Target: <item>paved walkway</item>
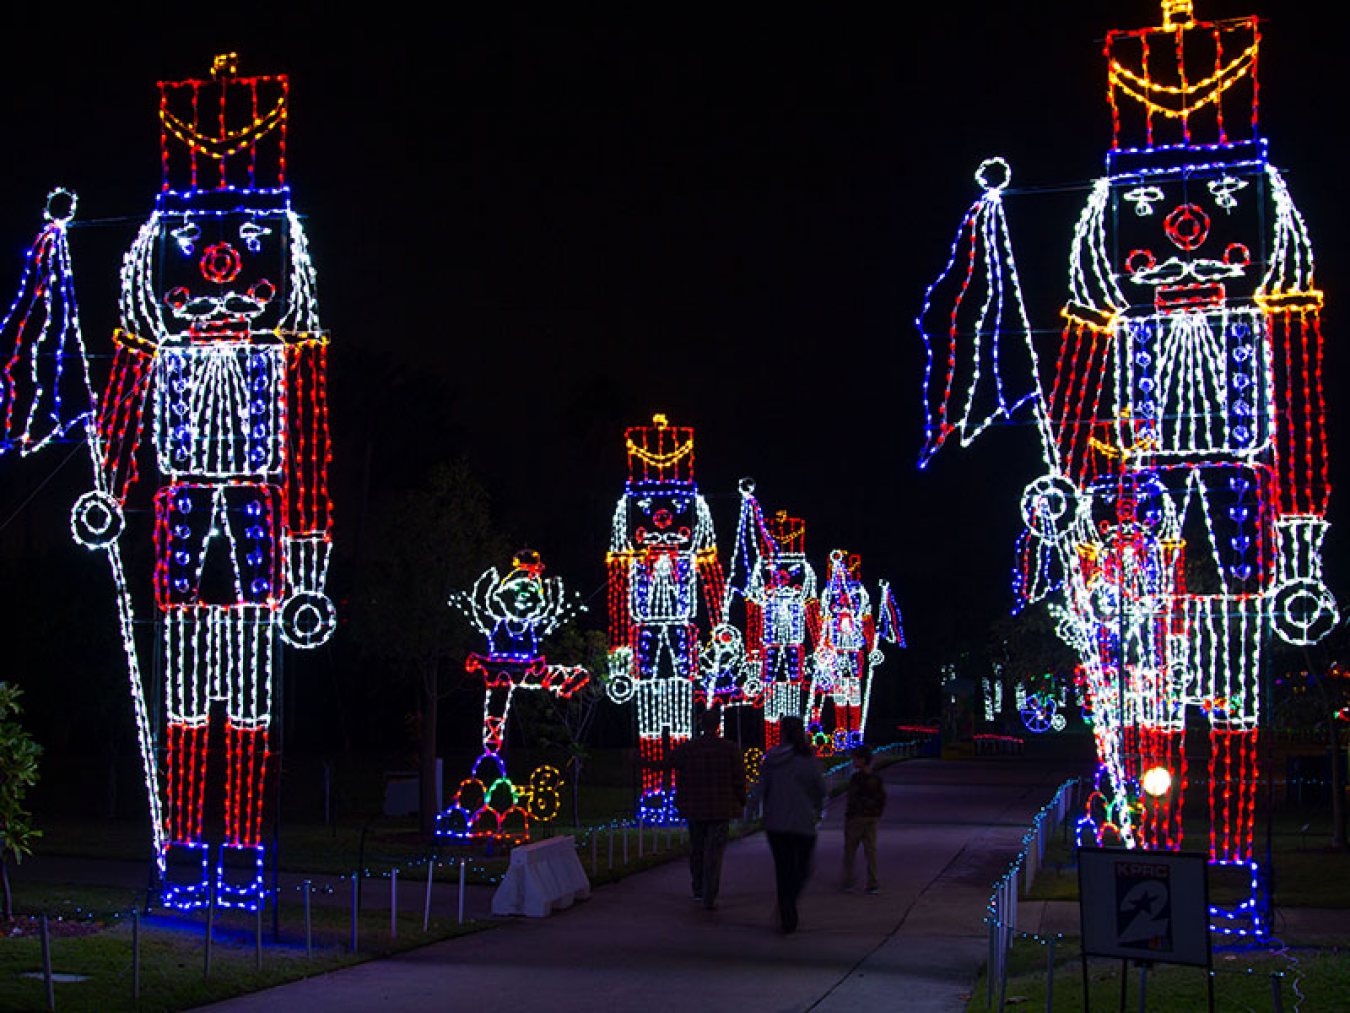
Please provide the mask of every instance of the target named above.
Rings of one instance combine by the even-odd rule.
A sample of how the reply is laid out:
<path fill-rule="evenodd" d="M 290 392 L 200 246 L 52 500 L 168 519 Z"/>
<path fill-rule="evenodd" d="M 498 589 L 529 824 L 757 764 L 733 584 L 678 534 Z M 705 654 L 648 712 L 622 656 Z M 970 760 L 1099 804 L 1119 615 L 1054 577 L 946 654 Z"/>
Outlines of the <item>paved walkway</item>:
<path fill-rule="evenodd" d="M 842 804 L 833 804 L 817 850 L 816 873 L 801 903 L 801 929 L 783 937 L 772 923 L 772 869 L 764 837 L 758 834 L 728 847 L 720 910 L 708 913 L 690 902 L 687 864 L 678 860 L 597 890 L 590 900 L 546 919 L 513 919 L 496 929 L 220 1003 L 209 1009 L 238 1011 L 320 1009 L 328 1012 L 439 1009 L 493 1010 L 684 1011 L 692 1007 L 744 1011 L 901 1009 L 960 1010 L 986 953 L 984 906 L 992 885 L 1015 855 L 1030 820 L 1072 769 L 1024 756 L 953 761 L 917 760 L 886 769 L 890 797 L 879 835 L 882 894 L 842 894 L 837 889 L 842 847 Z"/>

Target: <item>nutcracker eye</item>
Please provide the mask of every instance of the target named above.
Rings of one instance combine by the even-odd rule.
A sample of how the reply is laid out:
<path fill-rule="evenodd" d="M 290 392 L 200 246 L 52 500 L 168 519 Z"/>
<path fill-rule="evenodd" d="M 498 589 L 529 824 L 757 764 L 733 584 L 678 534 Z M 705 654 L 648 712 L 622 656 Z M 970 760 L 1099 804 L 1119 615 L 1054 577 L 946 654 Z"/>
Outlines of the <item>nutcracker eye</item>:
<path fill-rule="evenodd" d="M 1216 205 L 1229 212 L 1237 205 L 1236 192 L 1248 186 L 1248 181 L 1227 175 L 1208 181 L 1208 187 Z"/>
<path fill-rule="evenodd" d="M 1150 216 L 1154 210 L 1154 204 L 1160 201 L 1164 198 L 1163 190 L 1155 186 L 1141 186 L 1128 191 L 1123 194 L 1124 199 L 1134 204 L 1135 213 L 1140 216 Z"/>
<path fill-rule="evenodd" d="M 260 251 L 262 237 L 271 234 L 271 229 L 253 222 L 247 222 L 240 226 L 240 236 L 249 252 L 256 253 Z"/>
<path fill-rule="evenodd" d="M 195 250 L 195 245 L 201 234 L 200 226 L 190 221 L 171 232 L 183 256 L 191 256 Z"/>

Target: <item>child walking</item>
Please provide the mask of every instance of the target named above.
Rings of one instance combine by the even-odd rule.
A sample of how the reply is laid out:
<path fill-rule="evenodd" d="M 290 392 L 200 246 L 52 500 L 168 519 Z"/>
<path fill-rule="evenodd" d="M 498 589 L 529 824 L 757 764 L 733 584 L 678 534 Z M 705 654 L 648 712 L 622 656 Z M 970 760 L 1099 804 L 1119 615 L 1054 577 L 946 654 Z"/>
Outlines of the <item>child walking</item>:
<path fill-rule="evenodd" d="M 871 769 L 872 753 L 868 747 L 860 745 L 851 752 L 854 770 L 847 789 L 842 889 L 846 892 L 853 890 L 855 857 L 859 843 L 863 846 L 867 867 L 867 892 L 872 895 L 879 892 L 876 852 L 877 825 L 885 807 L 886 793 L 883 779 Z"/>

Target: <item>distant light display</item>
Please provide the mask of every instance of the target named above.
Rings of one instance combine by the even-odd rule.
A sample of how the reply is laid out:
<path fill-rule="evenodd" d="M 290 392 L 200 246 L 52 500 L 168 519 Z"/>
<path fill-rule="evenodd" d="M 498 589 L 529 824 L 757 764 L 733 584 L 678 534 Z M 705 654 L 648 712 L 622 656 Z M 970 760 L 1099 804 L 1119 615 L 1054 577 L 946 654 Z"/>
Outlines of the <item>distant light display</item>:
<path fill-rule="evenodd" d="M 162 185 L 155 207 L 124 259 L 121 276 L 121 326 L 114 336 L 114 364 L 89 437 L 95 448 L 96 488 L 78 500 L 72 518 L 74 534 L 84 545 L 109 552 L 139 721 L 142 709 L 130 597 L 118 547 L 127 497 L 141 476 L 137 456 L 149 411 L 154 466 L 161 483 L 153 498 L 155 562 L 152 585 L 159 616 L 166 717 L 163 785 L 152 765 L 146 771 L 165 904 L 185 909 L 216 904 L 254 909 L 265 900 L 263 824 L 276 637 L 303 649 L 324 644 L 335 628 L 335 609 L 324 592 L 330 551 L 331 513 L 327 476 L 331 453 L 325 380 L 328 340 L 318 323 L 315 274 L 286 180 L 288 82 L 285 76 L 240 76 L 230 53 L 217 59 L 209 79 L 160 83 Z M 219 778 L 224 837 L 209 840 L 206 807 L 209 781 Z M 211 707 L 218 703 L 224 712 L 222 760 L 213 760 Z"/>
<path fill-rule="evenodd" d="M 494 566 L 480 575 L 471 591 L 452 594 L 449 604 L 463 612 L 488 643 L 486 654 L 471 653 L 466 660 L 467 672 L 483 677 L 485 688 L 481 752 L 468 778 L 460 782 L 453 804 L 436 818 L 436 835 L 458 839 L 502 839 L 521 842 L 529 837 L 531 817 L 548 821 L 556 816 L 560 803 L 561 776 L 555 767 L 537 767 L 527 786 L 514 785 L 507 774 L 505 754 L 511 703 L 517 691 L 545 691 L 567 699 L 588 682 L 589 673 L 582 667 L 549 665 L 539 648 L 542 640 L 585 608 L 575 596 L 569 597 L 560 578 L 543 576 L 544 564 L 533 550 L 518 551 L 505 577 Z"/>
<path fill-rule="evenodd" d="M 1321 307 L 1308 231 L 1258 129 L 1258 19 L 1197 22 L 1189 0 L 1165 0 L 1161 27 L 1108 33 L 1105 47 L 1113 134 L 1104 177 L 1093 184 L 1073 237 L 1064 332 L 1050 392 L 1018 386 L 998 343 L 1019 331 L 1035 377 L 1035 356 L 1001 206 L 1007 165 L 980 174 L 986 192 L 968 215 L 943 274 L 930 290 L 919 323 L 930 348 L 926 395 L 930 424 L 923 462 L 954 432 L 968 434 L 1026 404 L 1032 409 L 1044 443 L 1046 471 L 1023 495 L 1024 533 L 1014 582 L 1024 602 L 1048 599 L 1062 638 L 1078 652 L 1101 765 L 1084 827 L 1098 842 L 1148 848 L 1180 848 L 1188 773 L 1184 742 L 1187 712 L 1203 714 L 1208 727 L 1209 850 L 1212 862 L 1251 871 L 1252 896 L 1234 907 L 1211 911 L 1218 931 L 1262 935 L 1266 931 L 1254 843 L 1263 653 L 1270 632 L 1297 646 L 1319 641 L 1340 618 L 1321 568 L 1328 496 Z"/>
<path fill-rule="evenodd" d="M 1015 687 L 1015 703 L 1024 726 L 1028 731 L 1038 734 L 1054 731 L 1062 731 L 1067 725 L 1066 706 L 1064 689 L 1053 674 L 1046 673 L 1037 677 L 1019 681 Z"/>
<path fill-rule="evenodd" d="M 670 426 L 665 416 L 658 413 L 650 425 L 626 429 L 628 479 L 613 516 L 607 564 L 609 576 L 610 672 L 606 691 L 616 703 L 636 702 L 640 754 L 645 763 L 638 815 L 644 822 L 667 823 L 678 820 L 672 771 L 660 768 L 670 748 L 691 738 L 696 684 L 699 679 L 699 640 L 697 622 L 700 594 L 710 620 L 720 616 L 724 598 L 724 580 L 710 510 L 694 479 L 694 429 Z"/>

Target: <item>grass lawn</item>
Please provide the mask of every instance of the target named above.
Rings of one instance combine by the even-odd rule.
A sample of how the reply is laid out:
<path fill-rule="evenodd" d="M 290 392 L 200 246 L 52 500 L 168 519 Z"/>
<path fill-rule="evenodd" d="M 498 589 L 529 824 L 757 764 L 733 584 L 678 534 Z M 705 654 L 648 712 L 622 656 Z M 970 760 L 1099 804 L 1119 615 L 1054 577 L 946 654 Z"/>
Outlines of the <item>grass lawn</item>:
<path fill-rule="evenodd" d="M 1321 811 L 1290 810 L 1278 814 L 1272 825 L 1270 839 L 1273 862 L 1276 905 L 1296 907 L 1350 908 L 1350 851 L 1337 851 L 1329 847 L 1330 819 Z M 1030 892 L 1031 900 L 1078 900 L 1077 867 L 1071 842 L 1067 842 L 1061 829 L 1047 846 L 1046 857 Z M 1225 872 L 1218 871 L 1211 879 L 1212 897 L 1218 902 L 1232 900 L 1233 888 L 1224 881 Z M 1188 835 L 1187 843 L 1194 841 L 1200 851 L 1208 847 L 1207 838 L 1199 832 Z M 1263 852 L 1265 839 L 1258 829 L 1257 848 Z"/>
<path fill-rule="evenodd" d="M 1264 853 L 1268 828 L 1277 906 L 1346 909 L 1346 937 L 1314 947 L 1215 951 L 1214 959 L 1216 1009 L 1274 1009 L 1274 984 L 1279 984 L 1284 1009 L 1335 1010 L 1350 1008 L 1350 852 L 1330 849 L 1330 822 L 1328 810 L 1285 806 L 1267 828 L 1258 826 L 1258 849 Z M 1006 1005 L 1045 1009 L 1048 949 L 1045 941 L 1022 936 L 1014 941 L 1009 960 Z M 1158 964 L 1148 971 L 1146 994 L 1148 1010 L 1201 1010 L 1207 1007 L 1204 969 Z M 1046 855 L 1028 897 L 1034 901 L 1078 901 L 1078 875 L 1074 848 L 1061 829 L 1047 844 Z M 1053 1009 L 1083 1010 L 1083 979 L 1079 940 L 1069 936 L 1055 942 Z M 1117 960 L 1089 960 L 1090 1010 L 1114 1010 L 1120 1007 L 1121 965 Z M 1246 895 L 1235 883 L 1240 877 L 1224 870 L 1211 870 L 1211 898 L 1220 904 Z M 1128 971 L 1126 1008 L 1138 1009 L 1139 971 L 1132 965 Z M 986 1010 L 987 979 L 982 974 L 970 997 L 968 1010 Z M 1187 842 L 1202 850 L 1209 846 L 1205 830 L 1187 823 Z M 993 1008 L 998 1004 L 996 981 Z"/>
<path fill-rule="evenodd" d="M 452 918 L 433 918 L 424 934 L 420 911 L 399 914 L 397 939 L 391 938 L 388 910 L 364 912 L 358 923 L 358 954 L 349 953 L 350 914 L 342 907 L 312 906 L 312 958 L 306 955 L 302 904 L 282 897 L 280 942 L 272 941 L 270 912 L 265 916 L 261 968 L 257 967 L 253 915 L 230 913 L 219 914 L 213 936 L 211 974 L 205 975 L 205 913 L 184 916 L 155 914 L 142 920 L 140 938 L 140 1000 L 133 999 L 132 928 L 129 918 L 78 926 L 90 934 L 66 935 L 74 928 L 67 923 L 53 923 L 52 964 L 55 973 L 85 976 L 85 980 L 55 983 L 57 1009 L 98 1011 L 184 1009 L 485 928 L 490 922 L 455 924 Z M 0 1010 L 46 1010 L 39 936 L 33 934 L 0 938 Z M 46 888 L 38 897 L 30 886 L 16 895 L 16 908 L 40 906 L 52 911 L 116 908 L 126 896 L 100 888 Z"/>
<path fill-rule="evenodd" d="M 1350 951 L 1343 945 L 1315 949 L 1259 950 L 1214 953 L 1214 986 L 1216 1010 L 1268 1010 L 1273 1008 L 1272 975 L 1276 975 L 1285 1009 L 1344 1010 L 1350 996 Z M 1148 971 L 1146 987 L 1147 1010 L 1161 1011 L 1204 1010 L 1206 1006 L 1206 971 L 1202 968 L 1157 964 Z M 1045 1009 L 1048 948 L 1032 940 L 1018 940 L 1011 951 L 1005 1004 L 1035 1010 Z M 1084 1010 L 1082 963 L 1077 939 L 1067 938 L 1058 940 L 1054 956 L 1053 1009 L 1071 1011 Z M 1121 962 L 1093 959 L 1088 962 L 1090 1010 L 1115 1010 L 1120 1006 Z M 982 973 L 972 992 L 967 1008 L 970 1012 L 998 1008 L 998 982 L 994 983 L 993 1004 L 986 1005 L 988 979 Z M 1139 1009 L 1139 971 L 1133 965 L 1128 969 L 1126 1009 Z"/>

